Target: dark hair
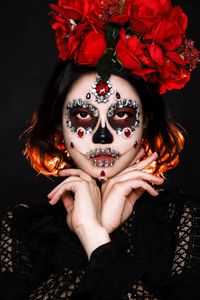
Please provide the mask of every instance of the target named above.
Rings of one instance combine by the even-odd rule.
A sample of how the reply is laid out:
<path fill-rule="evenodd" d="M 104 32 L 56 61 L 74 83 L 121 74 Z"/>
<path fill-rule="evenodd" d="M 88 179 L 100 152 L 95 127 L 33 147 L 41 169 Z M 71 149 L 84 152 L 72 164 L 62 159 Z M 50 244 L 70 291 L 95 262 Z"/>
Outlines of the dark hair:
<path fill-rule="evenodd" d="M 30 126 L 26 131 L 27 136 L 27 140 L 24 154 L 34 168 L 41 173 L 47 175 L 56 175 L 59 169 L 73 165 L 73 161 L 69 159 L 65 153 L 56 147 L 54 139 L 55 134 L 61 123 L 63 106 L 67 94 L 71 87 L 80 77 L 89 72 L 96 72 L 95 68 L 87 66 L 75 65 L 71 62 L 60 62 L 55 70 L 51 80 L 48 86 L 42 103 L 38 111 L 34 113 Z M 155 151 L 159 154 L 159 158 L 156 164 L 153 168 L 153 173 L 162 173 L 176 166 L 179 160 L 179 154 L 183 147 L 184 139 L 180 126 L 170 119 L 164 101 L 157 91 L 155 86 L 145 81 L 141 78 L 132 74 L 124 68 L 120 73 L 112 72 L 128 81 L 136 90 L 140 96 L 144 114 L 144 118 L 147 122 L 147 126 L 144 131 L 144 140 L 143 145 L 148 156 Z"/>

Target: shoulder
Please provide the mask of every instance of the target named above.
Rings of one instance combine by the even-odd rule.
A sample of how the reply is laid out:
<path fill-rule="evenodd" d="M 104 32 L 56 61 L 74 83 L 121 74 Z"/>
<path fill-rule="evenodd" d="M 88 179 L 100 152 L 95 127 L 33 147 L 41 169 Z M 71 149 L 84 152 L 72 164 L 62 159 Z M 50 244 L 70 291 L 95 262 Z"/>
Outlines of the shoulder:
<path fill-rule="evenodd" d="M 28 232 L 28 231 L 32 234 L 37 234 L 41 235 L 41 234 L 50 230 L 54 227 L 59 228 L 66 226 L 65 217 L 65 211 L 60 202 L 58 205 L 52 207 L 47 203 L 41 203 L 20 203 L 12 205 L 5 207 L 1 210 L 0 217 L 0 226 L 1 230 L 5 230 L 4 229 L 17 232 Z"/>
<path fill-rule="evenodd" d="M 161 190 L 159 196 L 155 197 L 154 197 L 146 195 L 145 194 L 143 202 L 146 203 L 148 202 L 150 207 L 152 207 L 152 211 L 162 212 L 164 213 L 168 212 L 168 217 L 173 219 L 174 218 L 180 217 L 183 213 L 188 212 L 189 212 L 194 215 L 200 215 L 200 199 L 196 198 L 177 189 L 173 189 L 175 190 Z"/>
<path fill-rule="evenodd" d="M 171 218 L 182 217 L 187 215 L 196 216 L 200 215 L 200 199 L 194 197 L 190 195 L 179 190 L 165 190 L 167 191 L 162 191 L 156 201 L 157 206 L 164 206 L 168 208 L 168 211 L 171 216 Z"/>

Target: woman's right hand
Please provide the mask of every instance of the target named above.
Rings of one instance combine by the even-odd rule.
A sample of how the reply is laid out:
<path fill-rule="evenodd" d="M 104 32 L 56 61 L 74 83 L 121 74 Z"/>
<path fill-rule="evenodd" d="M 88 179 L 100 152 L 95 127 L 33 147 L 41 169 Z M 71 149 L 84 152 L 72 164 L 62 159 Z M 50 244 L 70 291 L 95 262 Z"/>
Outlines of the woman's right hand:
<path fill-rule="evenodd" d="M 98 247 L 103 244 L 110 242 L 110 238 L 108 233 L 101 223 L 101 193 L 99 188 L 97 185 L 95 180 L 83 171 L 79 169 L 67 169 L 59 172 L 59 176 L 70 176 L 61 183 L 48 194 L 49 201 L 51 205 L 56 204 L 61 198 L 67 212 L 67 223 L 70 229 L 76 233 L 80 240 L 87 254 L 88 258 L 90 258 L 91 253 Z"/>
<path fill-rule="evenodd" d="M 72 231 L 76 232 L 80 226 L 84 226 L 88 223 L 96 224 L 100 223 L 101 207 L 101 195 L 99 187 L 96 185 L 96 181 L 89 175 L 83 171 L 79 169 L 67 169 L 59 172 L 59 176 L 68 176 L 68 178 L 63 181 L 48 194 L 49 202 L 52 205 L 56 204 L 61 198 L 67 212 L 67 223 L 69 227 Z"/>

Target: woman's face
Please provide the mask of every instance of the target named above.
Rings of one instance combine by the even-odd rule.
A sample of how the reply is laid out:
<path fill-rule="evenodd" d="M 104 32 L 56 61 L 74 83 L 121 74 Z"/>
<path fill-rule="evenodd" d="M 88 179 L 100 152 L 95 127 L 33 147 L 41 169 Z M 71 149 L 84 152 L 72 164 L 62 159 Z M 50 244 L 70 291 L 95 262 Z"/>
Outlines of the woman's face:
<path fill-rule="evenodd" d="M 115 75 L 111 75 L 108 85 L 101 81 L 95 73 L 91 73 L 83 76 L 75 82 L 66 97 L 63 109 L 62 124 L 64 139 L 68 150 L 77 167 L 81 169 L 93 177 L 102 180 L 112 177 L 127 167 L 138 152 L 143 130 L 143 117 L 141 101 L 135 89 L 131 86 L 129 82 Z"/>

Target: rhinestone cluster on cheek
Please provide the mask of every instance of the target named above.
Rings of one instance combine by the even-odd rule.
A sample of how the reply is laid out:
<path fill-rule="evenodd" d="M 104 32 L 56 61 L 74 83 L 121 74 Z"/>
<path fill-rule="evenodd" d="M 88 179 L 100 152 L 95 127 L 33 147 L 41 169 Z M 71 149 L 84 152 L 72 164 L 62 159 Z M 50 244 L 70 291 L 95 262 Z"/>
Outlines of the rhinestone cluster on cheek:
<path fill-rule="evenodd" d="M 136 129 L 137 128 L 140 126 L 140 109 L 139 105 L 135 100 L 129 99 L 121 99 L 112 104 L 109 109 L 107 113 L 107 117 L 112 117 L 114 113 L 114 111 L 118 108 L 128 107 L 132 107 L 136 109 L 136 119 L 134 124 L 129 127 L 124 128 L 120 128 L 120 127 L 116 129 L 116 133 L 117 135 L 121 135 L 122 134 L 124 138 L 129 138 Z"/>
<path fill-rule="evenodd" d="M 107 103 L 109 100 L 109 96 L 114 93 L 112 86 L 109 81 L 105 81 L 98 77 L 96 81 L 92 86 L 92 90 L 91 91 L 92 93 L 95 97 L 95 101 L 98 103 Z"/>
<path fill-rule="evenodd" d="M 72 133 L 76 133 L 78 137 L 83 138 L 81 137 L 85 137 L 85 135 L 89 135 L 92 133 L 92 129 L 93 128 L 89 127 L 85 129 L 81 127 L 75 128 L 76 127 L 72 126 L 71 117 L 70 119 L 71 110 L 73 107 L 77 107 L 88 108 L 92 113 L 94 117 L 98 117 L 99 115 L 98 109 L 88 102 L 88 101 L 80 99 L 76 100 L 77 99 L 73 99 L 73 101 L 68 103 L 66 109 L 66 114 L 65 112 L 66 120 L 66 126 L 69 128 Z"/>

